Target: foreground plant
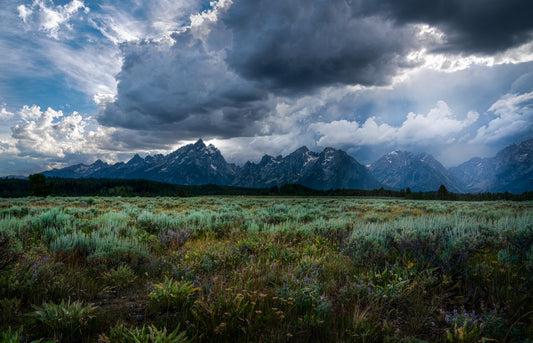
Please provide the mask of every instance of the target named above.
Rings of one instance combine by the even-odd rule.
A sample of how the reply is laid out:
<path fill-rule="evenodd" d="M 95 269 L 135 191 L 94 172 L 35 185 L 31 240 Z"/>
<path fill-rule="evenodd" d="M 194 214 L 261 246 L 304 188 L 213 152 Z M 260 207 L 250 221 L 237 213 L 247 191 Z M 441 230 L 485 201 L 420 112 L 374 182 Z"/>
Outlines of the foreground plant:
<path fill-rule="evenodd" d="M 98 341 L 102 343 L 181 343 L 192 342 L 187 337 L 185 332 L 179 332 L 179 325 L 174 331 L 168 332 L 166 328 L 160 330 L 152 325 L 139 328 L 133 327 L 127 327 L 123 324 L 119 324 L 111 329 L 109 337 L 104 334 L 100 336 Z"/>
<path fill-rule="evenodd" d="M 195 297 L 199 289 L 190 282 L 177 281 L 171 278 L 166 277 L 163 283 L 155 284 L 152 288 L 152 292 L 148 295 L 158 309 L 165 310 L 181 310 L 188 306 L 192 305 L 194 303 Z"/>
<path fill-rule="evenodd" d="M 32 323 L 40 335 L 49 338 L 57 339 L 63 342 L 80 342 L 88 332 L 94 322 L 94 317 L 93 313 L 97 307 L 90 305 L 85 305 L 79 301 L 71 302 L 69 298 L 68 302 L 62 301 L 58 304 L 52 303 L 45 303 L 40 306 L 32 306 L 35 311 L 25 315 L 32 319 Z"/>
<path fill-rule="evenodd" d="M 20 327 L 17 331 L 12 331 L 10 327 L 7 331 L 0 333 L 0 342 L 5 343 L 18 343 L 25 342 L 27 341 L 23 339 L 22 330 L 23 332 L 23 327 Z M 50 340 L 44 341 L 43 339 L 39 339 L 39 340 L 32 341 L 31 343 L 56 343 L 58 342 L 54 340 Z"/>

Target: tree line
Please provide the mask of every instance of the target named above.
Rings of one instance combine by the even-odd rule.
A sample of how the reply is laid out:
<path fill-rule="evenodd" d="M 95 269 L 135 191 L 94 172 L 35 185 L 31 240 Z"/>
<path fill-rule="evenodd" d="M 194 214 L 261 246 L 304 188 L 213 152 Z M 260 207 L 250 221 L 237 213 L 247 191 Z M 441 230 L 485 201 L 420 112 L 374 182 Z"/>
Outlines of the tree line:
<path fill-rule="evenodd" d="M 26 179 L 0 178 L 0 197 L 53 196 L 120 196 L 124 197 L 141 196 L 151 197 L 158 196 L 183 197 L 210 195 L 279 196 L 348 196 L 373 197 L 402 198 L 420 200 L 453 200 L 471 201 L 494 200 L 512 200 L 516 201 L 533 200 L 533 192 L 524 192 L 523 194 L 501 193 L 462 194 L 449 192 L 443 184 L 435 192 L 413 192 L 409 189 L 397 191 L 382 188 L 373 190 L 341 189 L 317 190 L 298 184 L 287 184 L 279 187 L 251 188 L 211 184 L 191 186 L 187 185 L 179 185 L 141 179 L 115 179 L 81 178 L 77 179 L 67 178 L 47 178 L 42 174 L 33 174 Z"/>

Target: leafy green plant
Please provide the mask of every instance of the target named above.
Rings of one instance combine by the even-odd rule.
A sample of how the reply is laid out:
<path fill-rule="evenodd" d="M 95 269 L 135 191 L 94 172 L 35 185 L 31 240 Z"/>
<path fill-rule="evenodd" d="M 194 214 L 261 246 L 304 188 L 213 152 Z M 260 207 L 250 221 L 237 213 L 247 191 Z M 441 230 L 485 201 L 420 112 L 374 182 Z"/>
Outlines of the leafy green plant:
<path fill-rule="evenodd" d="M 225 337 L 244 338 L 249 332 L 249 327 L 252 323 L 253 318 L 262 316 L 262 310 L 255 311 L 258 299 L 252 300 L 252 295 L 245 291 L 241 291 L 234 289 L 228 289 L 209 297 L 197 300 L 192 311 L 198 327 L 204 332 L 208 339 L 216 341 L 215 337 Z"/>
<path fill-rule="evenodd" d="M 20 343 L 25 342 L 27 341 L 23 339 L 22 330 L 23 332 L 23 327 L 21 327 L 17 330 L 13 332 L 11 328 L 4 332 L 0 332 L 0 342 L 5 343 Z M 38 339 L 40 340 L 35 340 L 30 343 L 57 343 L 57 341 L 53 340 L 48 340 Z"/>
<path fill-rule="evenodd" d="M 102 340 L 121 342 L 170 341 L 177 323 L 194 341 L 295 341 L 386 342 L 481 341 L 525 341 L 533 332 L 531 308 L 533 203 L 501 201 L 481 202 L 452 202 L 356 198 L 250 197 L 126 198 L 49 198 L 5 199 L 0 202 L 0 230 L 10 238 L 7 245 L 21 254 L 0 271 L 0 304 L 3 310 L 0 320 L 0 331 L 24 326 L 24 340 L 59 337 L 64 341 L 97 341 L 93 326 L 99 325 Z M 103 304 L 96 318 L 69 337 L 66 329 L 47 329 L 42 322 L 21 314 L 30 304 L 57 303 L 68 298 Z M 450 309 L 467 309 L 468 320 L 462 319 Z"/>
<path fill-rule="evenodd" d="M 4 343 L 20 343 L 21 341 L 21 334 L 23 329 L 22 327 L 15 331 L 12 331 L 11 328 L 4 332 L 0 333 L 0 341 Z"/>
<path fill-rule="evenodd" d="M 474 323 L 470 322 L 468 319 L 464 319 L 461 323 L 460 321 L 456 321 L 453 328 L 446 331 L 447 340 L 452 343 L 457 342 L 477 342 L 481 334 L 481 328 Z"/>
<path fill-rule="evenodd" d="M 95 307 L 91 305 L 85 305 L 79 301 L 70 302 L 70 298 L 67 302 L 63 301 L 59 304 L 51 303 L 44 303 L 40 306 L 32 305 L 35 311 L 25 314 L 30 318 L 38 333 L 46 337 L 60 340 L 63 342 L 75 342 L 79 341 L 88 333 L 93 323 Z"/>
<path fill-rule="evenodd" d="M 135 273 L 130 266 L 126 264 L 123 264 L 111 269 L 103 274 L 103 278 L 106 284 L 110 287 L 115 290 L 125 289 L 132 285 L 137 281 L 137 277 Z"/>
<path fill-rule="evenodd" d="M 175 330 L 168 332 L 166 328 L 159 330 L 154 325 L 138 327 L 128 327 L 123 324 L 119 324 L 111 329 L 109 336 L 104 335 L 100 335 L 99 342 L 106 343 L 182 343 L 191 342 L 192 340 L 188 339 L 185 332 L 179 332 L 179 325 Z"/>
<path fill-rule="evenodd" d="M 200 288 L 195 287 L 192 282 L 177 281 L 171 278 L 165 277 L 164 282 L 153 285 L 149 296 L 154 305 L 159 309 L 164 310 L 182 310 L 188 306 L 193 304 L 196 296 Z"/>

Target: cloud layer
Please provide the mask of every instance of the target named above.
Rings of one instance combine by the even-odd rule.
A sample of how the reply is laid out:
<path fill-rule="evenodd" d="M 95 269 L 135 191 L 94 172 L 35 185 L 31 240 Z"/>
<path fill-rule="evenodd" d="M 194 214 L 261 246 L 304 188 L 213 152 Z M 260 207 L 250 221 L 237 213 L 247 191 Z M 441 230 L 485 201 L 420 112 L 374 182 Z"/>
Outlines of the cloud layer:
<path fill-rule="evenodd" d="M 0 148 L 3 153 L 55 163 L 107 156 L 112 160 L 120 154 L 152 150 L 167 151 L 198 137 L 213 141 L 230 160 L 241 163 L 265 152 L 272 154 L 286 153 L 304 144 L 315 150 L 328 145 L 345 149 L 366 163 L 395 147 L 432 153 L 447 159 L 446 164 L 456 164 L 477 154 L 486 155 L 516 140 L 532 138 L 533 50 L 533 3 L 521 0 L 468 1 L 456 0 L 403 0 L 245 0 L 159 0 L 149 1 L 73 0 L 17 0 L 0 9 L 0 52 L 4 57 L 0 62 Z M 465 152 L 452 157 L 454 148 Z"/>
<path fill-rule="evenodd" d="M 448 69 L 451 60 L 461 54 L 499 54 L 531 41 L 532 25 L 522 13 L 529 8 L 520 1 L 498 1 L 492 6 L 482 6 L 477 2 L 441 1 L 432 5 L 419 1 L 396 2 L 390 1 L 290 1 L 273 0 L 235 1 L 224 0 L 212 4 L 212 8 L 191 17 L 191 25 L 182 31 L 173 33 L 171 43 L 149 40 L 121 45 L 125 63 L 117 77 L 119 83 L 116 101 L 110 103 L 97 119 L 104 125 L 139 130 L 173 131 L 179 139 L 193 139 L 198 136 L 222 138 L 253 136 L 280 133 L 283 126 L 277 124 L 290 118 L 280 119 L 279 105 L 313 94 L 327 88 L 392 86 L 396 77 L 424 65 L 430 53 L 451 54 L 440 68 Z M 417 125 L 417 130 L 434 122 L 433 118 L 424 122 L 418 117 L 404 125 Z M 493 24 L 500 21 L 506 22 L 496 34 Z M 373 126 L 372 113 L 363 122 Z M 407 136 L 410 132 L 406 126 L 398 135 Z M 429 127 L 423 132 L 432 132 Z"/>
<path fill-rule="evenodd" d="M 327 123 L 315 123 L 310 125 L 311 129 L 317 132 L 321 136 L 317 143 L 322 146 L 337 146 L 356 145 L 360 146 L 381 144 L 386 143 L 392 146 L 411 144 L 415 143 L 424 144 L 431 140 L 434 145 L 436 140 L 440 143 L 451 142 L 458 133 L 475 122 L 480 115 L 476 112 L 469 112 L 464 120 L 458 120 L 444 101 L 439 101 L 435 108 L 431 109 L 427 115 L 420 115 L 410 112 L 400 127 L 393 127 L 387 124 L 378 125 L 373 117 L 369 118 L 361 125 L 354 121 L 340 120 Z"/>

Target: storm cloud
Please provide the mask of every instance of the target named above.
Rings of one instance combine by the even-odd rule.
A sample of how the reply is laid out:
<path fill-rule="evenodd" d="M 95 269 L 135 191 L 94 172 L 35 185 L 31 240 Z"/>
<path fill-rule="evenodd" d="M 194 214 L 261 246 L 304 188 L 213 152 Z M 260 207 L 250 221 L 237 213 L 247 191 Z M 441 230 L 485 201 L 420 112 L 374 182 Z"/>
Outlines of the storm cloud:
<path fill-rule="evenodd" d="M 421 46 L 417 39 L 417 28 L 412 25 L 397 26 L 390 20 L 377 15 L 353 16 L 344 1 L 318 1 L 312 6 L 305 6 L 304 2 L 258 1 L 219 1 L 212 9 L 191 17 L 191 26 L 180 32 L 173 33 L 171 42 L 149 40 L 123 43 L 121 47 L 124 58 L 123 67 L 117 77 L 118 84 L 116 100 L 108 104 L 98 118 L 100 124 L 130 129 L 166 131 L 171 132 L 180 139 L 193 139 L 198 136 L 224 138 L 270 134 L 277 130 L 276 106 L 286 98 L 311 94 L 322 87 L 342 85 L 387 85 L 401 68 L 410 68 L 414 64 L 405 58 L 410 51 Z"/>
<path fill-rule="evenodd" d="M 124 154 L 166 152 L 200 138 L 215 144 L 231 162 L 242 163 L 249 159 L 258 160 L 263 153 L 274 155 L 289 153 L 304 144 L 317 151 L 327 146 L 344 149 L 363 163 L 370 163 L 393 149 L 432 153 L 445 165 L 455 165 L 473 156 L 487 156 L 513 142 L 532 138 L 533 62 L 533 2 L 521 0 L 435 0 L 290 0 L 156 0 L 147 2 L 128 0 L 119 2 L 108 0 L 18 0 L 0 9 L 0 49 L 4 56 L 0 76 L 0 152 L 22 159 L 44 159 L 51 166 L 69 161 L 92 162 L 96 156 L 116 160 Z"/>
<path fill-rule="evenodd" d="M 406 58 L 409 52 L 421 46 L 421 42 L 417 41 L 417 28 L 412 25 L 396 25 L 394 21 L 378 13 L 365 13 L 354 9 L 355 5 L 350 5 L 343 0 L 309 2 L 305 1 L 257 0 L 259 1 L 238 1 L 230 8 L 224 21 L 233 34 L 233 45 L 228 55 L 228 63 L 244 77 L 262 82 L 263 87 L 283 92 L 288 91 L 299 92 L 312 90 L 317 87 L 342 84 L 371 86 L 388 84 L 399 69 L 413 66 Z"/>
<path fill-rule="evenodd" d="M 422 23 L 439 28 L 446 36 L 446 42 L 437 48 L 444 51 L 450 51 L 464 53 L 474 53 L 491 54 L 519 46 L 531 40 L 533 35 L 533 22 L 530 17 L 533 12 L 533 5 L 532 1 L 514 0 L 470 1 L 458 0 L 437 0 L 433 1 L 415 0 L 396 1 L 392 0 L 378 0 L 374 1 L 362 1 L 367 3 L 366 12 L 378 12 L 392 19 L 398 24 L 413 23 Z M 358 4 L 360 1 L 352 1 Z"/>
<path fill-rule="evenodd" d="M 213 136 L 226 137 L 252 135 L 262 130 L 261 123 L 270 111 L 268 93 L 261 89 L 256 82 L 245 80 L 227 66 L 226 59 L 226 47 L 231 44 L 231 34 L 212 17 L 224 11 L 224 7 L 217 7 L 211 12 L 207 12 L 195 19 L 193 25 L 186 31 L 172 35 L 172 42 L 145 41 L 123 44 L 122 49 L 124 60 L 122 69 L 118 76 L 118 98 L 112 103 L 108 104 L 98 119 L 102 124 L 130 129 L 172 132 L 174 140 L 193 138 L 200 136 Z"/>
<path fill-rule="evenodd" d="M 236 1 L 223 0 L 212 4 L 213 8 L 191 17 L 191 26 L 173 33 L 169 41 L 149 40 L 122 43 L 121 50 L 125 61 L 118 76 L 117 98 L 103 109 L 98 118 L 100 124 L 136 130 L 153 130 L 171 132 L 179 139 L 193 139 L 197 137 L 225 138 L 263 135 L 278 132 L 275 122 L 280 120 L 275 106 L 286 100 L 314 94 L 325 87 L 337 87 L 358 85 L 367 87 L 391 85 L 395 76 L 422 65 L 424 58 L 412 58 L 413 54 L 422 51 L 459 54 L 495 54 L 531 41 L 533 24 L 527 15 L 533 6 L 523 1 L 492 1 L 490 5 L 477 1 L 444 1 L 429 2 L 418 0 L 401 1 L 331 0 L 303 1 L 262 0 Z"/>
<path fill-rule="evenodd" d="M 404 1 L 379 0 L 375 1 L 358 0 L 348 1 L 344 0 L 312 1 L 255 0 L 251 1 L 238 1 L 229 9 L 224 21 L 233 34 L 233 46 L 229 53 L 228 63 L 246 78 L 263 81 L 263 86 L 276 89 L 299 91 L 336 84 L 382 85 L 390 83 L 392 77 L 403 69 L 415 67 L 416 63 L 408 57 L 409 53 L 421 49 L 437 52 L 493 54 L 526 43 L 532 39 L 533 22 L 530 15 L 533 11 L 533 3 L 521 0 L 498 0 L 487 3 L 483 1 L 443 0 L 435 1 L 412 0 Z"/>

